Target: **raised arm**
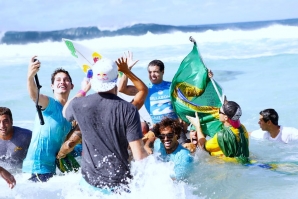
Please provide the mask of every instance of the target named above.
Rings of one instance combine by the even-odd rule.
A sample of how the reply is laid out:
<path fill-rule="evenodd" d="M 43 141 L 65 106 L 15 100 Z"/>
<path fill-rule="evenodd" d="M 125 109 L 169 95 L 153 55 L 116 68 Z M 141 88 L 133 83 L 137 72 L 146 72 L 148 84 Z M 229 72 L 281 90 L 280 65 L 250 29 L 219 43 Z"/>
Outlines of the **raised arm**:
<path fill-rule="evenodd" d="M 127 85 L 128 81 L 128 77 L 123 73 L 121 78 L 119 82 L 118 88 L 119 92 L 121 92 L 127 95 L 131 96 L 135 96 L 138 92 L 139 91 L 135 86 L 131 85 Z M 139 60 L 133 61 L 133 53 L 129 51 L 128 50 L 128 54 L 125 53 L 125 57 L 127 58 L 128 69 L 131 70 L 132 68 Z"/>
<path fill-rule="evenodd" d="M 135 96 L 138 92 L 138 90 L 135 86 L 131 85 L 127 85 L 128 81 L 128 77 L 123 73 L 121 78 L 120 79 L 118 86 L 118 91 L 125 94 L 131 96 Z"/>
<path fill-rule="evenodd" d="M 39 71 L 41 64 L 39 61 L 40 60 L 33 61 L 35 60 L 37 56 L 33 56 L 30 61 L 28 68 L 27 81 L 27 88 L 31 99 L 32 99 L 35 103 L 38 95 L 37 88 L 34 78 L 38 71 Z M 47 96 L 45 95 L 40 94 L 38 104 L 42 107 L 40 108 L 44 109 L 47 107 L 49 100 Z"/>
<path fill-rule="evenodd" d="M 197 112 L 195 113 L 196 117 L 195 118 L 190 116 L 186 116 L 186 117 L 192 124 L 196 128 L 197 134 L 198 143 L 200 148 L 205 150 L 205 145 L 206 139 L 203 133 L 202 132 L 200 122 L 200 120 L 198 116 Z"/>
<path fill-rule="evenodd" d="M 132 102 L 131 103 L 137 107 L 139 110 L 143 105 L 145 100 L 148 93 L 148 89 L 146 85 L 135 75 L 132 73 L 128 67 L 127 60 L 127 58 L 121 57 L 116 62 L 116 63 L 118 66 L 118 70 L 122 72 L 131 80 L 138 92 L 136 94 Z"/>

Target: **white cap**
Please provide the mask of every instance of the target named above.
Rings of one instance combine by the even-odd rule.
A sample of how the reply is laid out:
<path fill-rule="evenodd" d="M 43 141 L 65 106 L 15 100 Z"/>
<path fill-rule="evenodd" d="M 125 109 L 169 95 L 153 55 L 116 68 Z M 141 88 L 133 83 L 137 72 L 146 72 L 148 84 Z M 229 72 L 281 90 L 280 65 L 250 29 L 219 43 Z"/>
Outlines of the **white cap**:
<path fill-rule="evenodd" d="M 93 76 L 91 80 L 91 85 L 92 89 L 96 92 L 103 92 L 108 91 L 112 89 L 116 86 L 117 82 L 118 74 L 118 68 L 115 62 L 112 62 L 111 60 L 104 58 L 103 58 L 99 60 L 92 66 Z"/>

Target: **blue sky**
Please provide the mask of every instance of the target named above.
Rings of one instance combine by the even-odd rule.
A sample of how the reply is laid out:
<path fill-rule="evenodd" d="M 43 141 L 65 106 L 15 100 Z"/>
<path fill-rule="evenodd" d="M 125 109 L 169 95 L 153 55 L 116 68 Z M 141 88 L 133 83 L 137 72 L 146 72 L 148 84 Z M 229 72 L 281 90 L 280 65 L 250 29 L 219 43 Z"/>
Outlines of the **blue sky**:
<path fill-rule="evenodd" d="M 67 28 L 78 27 L 97 26 L 101 28 L 114 29 L 139 23 L 152 23 L 176 25 L 192 25 L 233 22 L 252 21 L 281 19 L 298 18 L 298 0 L 200 0 L 105 0 L 17 0 L 0 0 L 0 6 L 1 10 L 0 15 L 0 32 L 11 30 L 58 30 Z"/>

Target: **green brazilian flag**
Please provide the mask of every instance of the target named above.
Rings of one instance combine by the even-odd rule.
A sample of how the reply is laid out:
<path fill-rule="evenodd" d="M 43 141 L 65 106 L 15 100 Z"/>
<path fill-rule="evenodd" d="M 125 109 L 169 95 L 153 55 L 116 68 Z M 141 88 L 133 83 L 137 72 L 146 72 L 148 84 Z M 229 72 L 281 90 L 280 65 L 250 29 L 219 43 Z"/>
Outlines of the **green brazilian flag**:
<path fill-rule="evenodd" d="M 172 104 L 175 111 L 179 118 L 188 123 L 189 122 L 185 115 L 187 115 L 195 117 L 195 112 L 198 112 L 198 117 L 199 115 L 203 133 L 208 136 L 213 137 L 215 133 L 221 130 L 222 124 L 219 120 L 219 110 L 222 105 L 222 103 L 219 97 L 223 98 L 222 90 L 218 83 L 208 77 L 208 71 L 199 53 L 196 43 L 195 42 L 192 51 L 185 57 L 180 66 L 172 81 L 170 91 Z"/>

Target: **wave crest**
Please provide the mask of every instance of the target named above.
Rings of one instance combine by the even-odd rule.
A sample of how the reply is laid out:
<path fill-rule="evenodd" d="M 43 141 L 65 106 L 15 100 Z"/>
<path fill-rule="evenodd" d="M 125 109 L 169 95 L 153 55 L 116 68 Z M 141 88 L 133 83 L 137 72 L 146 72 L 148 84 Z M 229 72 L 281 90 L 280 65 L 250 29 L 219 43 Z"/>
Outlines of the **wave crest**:
<path fill-rule="evenodd" d="M 0 44 L 20 44 L 37 43 L 49 41 L 53 42 L 57 41 L 61 41 L 62 38 L 66 38 L 74 40 L 82 40 L 99 38 L 104 37 L 129 36 L 138 36 L 145 35 L 149 32 L 153 34 L 166 34 L 176 32 L 195 32 L 199 33 L 209 31 L 215 31 L 230 30 L 235 31 L 240 30 L 244 31 L 253 30 L 270 27 L 274 25 L 293 26 L 298 26 L 298 19 L 289 19 L 285 20 L 264 21 L 252 22 L 233 23 L 217 24 L 199 25 L 177 26 L 170 25 L 150 24 L 137 24 L 127 27 L 122 28 L 115 30 L 101 30 L 97 27 L 84 27 L 72 28 L 63 30 L 47 31 L 23 31 L 25 32 L 10 31 L 0 34 L 1 38 Z"/>

